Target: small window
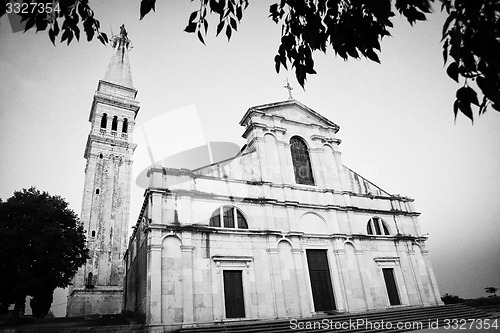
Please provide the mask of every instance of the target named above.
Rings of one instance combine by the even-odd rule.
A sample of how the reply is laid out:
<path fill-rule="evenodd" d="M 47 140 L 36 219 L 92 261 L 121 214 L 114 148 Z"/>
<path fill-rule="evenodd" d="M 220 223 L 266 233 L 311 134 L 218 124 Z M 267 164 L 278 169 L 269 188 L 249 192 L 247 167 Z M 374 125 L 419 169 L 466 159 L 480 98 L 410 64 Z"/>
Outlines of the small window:
<path fill-rule="evenodd" d="M 95 191 L 96 194 L 100 194 L 100 190 L 98 187 Z"/>
<path fill-rule="evenodd" d="M 107 115 L 105 112 L 102 116 L 101 120 L 101 124 L 100 127 L 105 129 L 107 126 Z"/>
<path fill-rule="evenodd" d="M 368 221 L 367 226 L 367 233 L 370 235 L 390 235 L 389 229 L 385 222 L 381 218 L 375 217 L 373 217 Z"/>
<path fill-rule="evenodd" d="M 100 160 L 101 159 L 103 158 L 103 154 L 101 152 L 99 155 Z"/>
<path fill-rule="evenodd" d="M 241 229 L 248 229 L 248 225 L 245 218 L 243 214 L 239 209 L 234 206 L 222 206 L 217 209 L 212 215 L 210 219 L 210 226 L 215 227 L 219 227 Z M 222 215 L 222 221 L 220 220 Z"/>
<path fill-rule="evenodd" d="M 113 131 L 117 131 L 118 124 L 118 120 L 117 116 L 113 116 L 112 125 L 111 131 L 112 130 Z"/>
<path fill-rule="evenodd" d="M 91 237 L 95 237 L 96 232 L 94 231 L 96 230 L 92 230 L 91 235 Z"/>
<path fill-rule="evenodd" d="M 290 144 L 291 154 L 295 178 L 297 184 L 311 185 L 315 185 L 312 171 L 308 148 L 305 142 L 302 138 L 294 136 L 290 140 Z"/>
<path fill-rule="evenodd" d="M 128 129 L 128 119 L 126 118 L 123 119 L 122 129 L 122 133 L 127 133 Z"/>

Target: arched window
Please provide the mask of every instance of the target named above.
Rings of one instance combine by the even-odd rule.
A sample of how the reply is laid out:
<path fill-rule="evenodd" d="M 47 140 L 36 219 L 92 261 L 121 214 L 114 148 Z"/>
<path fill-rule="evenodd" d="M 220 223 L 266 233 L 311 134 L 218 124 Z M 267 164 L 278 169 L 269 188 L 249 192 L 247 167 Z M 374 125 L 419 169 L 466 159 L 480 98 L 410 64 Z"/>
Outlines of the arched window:
<path fill-rule="evenodd" d="M 243 214 L 239 209 L 234 206 L 222 206 L 217 209 L 212 215 L 210 219 L 210 226 L 215 227 L 231 228 L 240 229 L 248 229 L 248 225 L 245 218 Z"/>
<path fill-rule="evenodd" d="M 102 128 L 106 128 L 107 126 L 107 115 L 105 112 L 102 116 L 101 120 L 101 124 L 100 127 Z"/>
<path fill-rule="evenodd" d="M 293 165 L 295 175 L 295 179 L 297 184 L 311 185 L 315 185 L 314 182 L 310 160 L 308 148 L 304 140 L 299 137 L 292 137 L 290 140 L 290 146 Z"/>
<path fill-rule="evenodd" d="M 113 116 L 112 125 L 112 126 L 111 130 L 113 131 L 117 131 L 118 121 L 118 120 L 117 116 Z"/>
<path fill-rule="evenodd" d="M 128 129 L 128 119 L 126 118 L 123 119 L 122 129 L 122 133 L 127 133 Z"/>
<path fill-rule="evenodd" d="M 100 194 L 100 190 L 101 189 L 97 188 L 96 187 L 95 194 Z"/>
<path fill-rule="evenodd" d="M 368 221 L 367 226 L 367 233 L 370 235 L 390 235 L 389 229 L 388 228 L 386 224 L 382 219 L 377 217 L 373 217 Z"/>

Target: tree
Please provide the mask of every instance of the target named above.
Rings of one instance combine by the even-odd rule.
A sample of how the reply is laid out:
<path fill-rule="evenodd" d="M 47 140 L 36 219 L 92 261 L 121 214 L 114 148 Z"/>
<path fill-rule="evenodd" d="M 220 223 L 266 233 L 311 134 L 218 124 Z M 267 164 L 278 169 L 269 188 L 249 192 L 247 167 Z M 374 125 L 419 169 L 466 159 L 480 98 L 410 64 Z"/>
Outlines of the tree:
<path fill-rule="evenodd" d="M 491 295 L 489 296 L 491 297 L 495 297 L 497 296 L 496 292 L 498 291 L 498 288 L 492 287 L 486 287 L 485 289 L 486 293 L 493 294 Z"/>
<path fill-rule="evenodd" d="M 34 315 L 43 318 L 51 307 L 53 289 L 67 287 L 80 266 L 84 264 L 89 257 L 84 230 L 75 213 L 68 207 L 68 203 L 62 198 L 58 196 L 52 196 L 45 192 L 41 192 L 33 187 L 27 190 L 16 191 L 13 196 L 4 202 L 0 200 L 0 301 L 2 305 L 15 303 L 15 318 L 24 305 L 26 296 L 34 296 L 32 303 Z"/>
<path fill-rule="evenodd" d="M 405 17 L 411 25 L 418 21 L 426 21 L 426 14 L 430 13 L 432 0 L 280 0 L 270 6 L 270 18 L 282 27 L 282 34 L 277 53 L 274 59 L 276 71 L 279 72 L 281 67 L 294 69 L 299 84 L 304 87 L 308 74 L 315 74 L 313 55 L 316 50 L 326 53 L 329 49 L 345 60 L 363 57 L 375 62 L 380 62 L 377 52 L 381 51 L 380 41 L 386 36 L 390 36 L 389 29 L 393 27 L 391 20 L 396 11 Z M 496 0 L 440 0 L 442 11 L 446 11 L 448 17 L 443 27 L 443 56 L 445 65 L 450 61 L 446 71 L 449 77 L 462 85 L 457 91 L 453 109 L 456 120 L 458 110 L 473 121 L 473 106 L 478 108 L 479 114 L 483 114 L 489 106 L 500 112 L 500 3 Z M 49 16 L 43 11 L 30 11 L 21 15 L 26 24 L 26 30 L 36 27 L 37 31 L 49 29 L 49 36 L 52 42 L 61 34 L 61 42 L 70 43 L 74 37 L 79 40 L 80 34 L 79 22 L 82 23 L 88 42 L 95 36 L 104 44 L 108 42 L 108 36 L 99 30 L 100 24 L 86 0 L 65 0 L 57 3 L 59 11 L 53 11 Z M 199 0 L 199 8 L 190 15 L 185 31 L 196 35 L 204 45 L 209 26 L 207 17 L 211 12 L 220 16 L 215 35 L 224 32 L 228 41 L 239 26 L 250 0 Z M 155 9 L 156 0 L 140 0 L 140 19 Z M 3 0 L 4 6 L 0 6 L 0 17 L 11 8 L 8 0 Z M 482 98 L 480 103 L 476 90 L 481 92 Z M 32 0 L 22 0 L 28 4 Z"/>

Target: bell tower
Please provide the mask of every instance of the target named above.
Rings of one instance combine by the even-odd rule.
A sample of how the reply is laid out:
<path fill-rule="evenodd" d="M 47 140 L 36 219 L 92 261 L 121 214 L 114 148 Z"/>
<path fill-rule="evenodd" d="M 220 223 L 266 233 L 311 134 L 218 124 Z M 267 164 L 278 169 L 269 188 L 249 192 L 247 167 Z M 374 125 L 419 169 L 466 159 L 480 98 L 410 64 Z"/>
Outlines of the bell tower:
<path fill-rule="evenodd" d="M 132 45 L 122 24 L 119 36 L 113 36 L 110 42 L 114 50 L 113 55 L 104 79 L 99 81 L 92 103 L 89 119 L 91 126 L 84 155 L 86 161 L 84 189 L 81 216 L 86 232 L 90 259 L 78 271 L 69 290 L 67 308 L 67 316 L 82 316 L 92 314 L 107 314 L 120 313 L 122 309 L 124 269 L 123 257 L 127 246 L 127 234 L 129 219 L 132 156 L 136 145 L 132 141 L 135 119 L 139 110 L 139 104 L 135 99 L 137 92 L 133 87 L 128 54 Z"/>

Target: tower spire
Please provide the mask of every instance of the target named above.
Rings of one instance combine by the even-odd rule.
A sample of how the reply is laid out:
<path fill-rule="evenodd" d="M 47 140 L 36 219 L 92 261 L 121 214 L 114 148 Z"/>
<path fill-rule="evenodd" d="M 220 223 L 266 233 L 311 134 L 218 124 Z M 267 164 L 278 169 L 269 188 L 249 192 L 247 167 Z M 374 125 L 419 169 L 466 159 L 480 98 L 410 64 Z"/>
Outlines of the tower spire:
<path fill-rule="evenodd" d="M 110 42 L 115 52 L 108 67 L 104 80 L 105 81 L 126 87 L 133 88 L 133 84 L 128 56 L 128 53 L 133 47 L 124 25 L 122 24 L 119 35 L 113 35 Z"/>

